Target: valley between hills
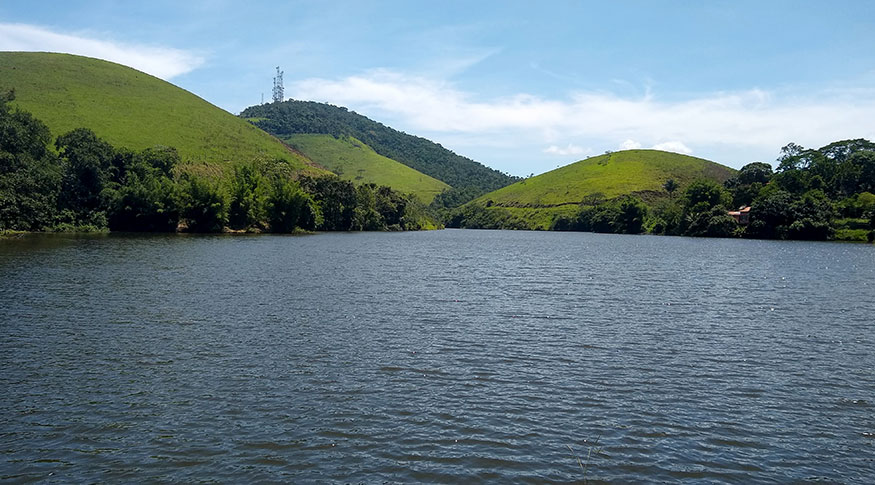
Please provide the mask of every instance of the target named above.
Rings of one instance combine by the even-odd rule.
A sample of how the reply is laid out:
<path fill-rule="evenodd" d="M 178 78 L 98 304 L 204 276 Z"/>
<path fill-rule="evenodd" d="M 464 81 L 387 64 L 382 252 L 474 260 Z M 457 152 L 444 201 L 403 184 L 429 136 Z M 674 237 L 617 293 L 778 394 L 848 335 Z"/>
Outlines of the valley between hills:
<path fill-rule="evenodd" d="M 0 231 L 100 231 L 279 232 L 437 229 L 443 227 L 644 233 L 713 237 L 871 241 L 875 230 L 875 145 L 867 140 L 842 140 L 814 150 L 788 143 L 774 169 L 768 163 L 752 162 L 738 170 L 696 157 L 655 150 L 628 150 L 591 157 L 529 178 L 514 177 L 453 152 L 432 141 L 396 130 L 339 106 L 294 100 L 251 106 L 237 117 L 178 87 L 128 67 L 100 60 L 64 54 L 1 52 L 0 60 L 3 136 L 0 173 Z"/>

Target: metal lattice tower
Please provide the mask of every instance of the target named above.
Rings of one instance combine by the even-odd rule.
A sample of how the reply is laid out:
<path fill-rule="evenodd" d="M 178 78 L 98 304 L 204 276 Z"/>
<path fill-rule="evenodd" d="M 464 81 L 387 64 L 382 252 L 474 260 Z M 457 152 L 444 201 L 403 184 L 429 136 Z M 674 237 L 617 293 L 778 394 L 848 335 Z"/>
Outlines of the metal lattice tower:
<path fill-rule="evenodd" d="M 279 66 L 276 67 L 277 74 L 274 79 L 273 94 L 273 102 L 282 102 L 284 99 L 283 72 L 281 71 Z"/>

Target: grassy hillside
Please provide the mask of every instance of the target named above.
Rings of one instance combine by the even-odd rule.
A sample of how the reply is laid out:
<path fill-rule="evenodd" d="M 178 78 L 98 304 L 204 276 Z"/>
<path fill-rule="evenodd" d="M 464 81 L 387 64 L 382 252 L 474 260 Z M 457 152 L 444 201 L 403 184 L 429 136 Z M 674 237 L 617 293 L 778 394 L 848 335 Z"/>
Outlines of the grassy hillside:
<path fill-rule="evenodd" d="M 503 211 L 514 219 L 524 221 L 526 226 L 536 229 L 546 229 L 557 214 L 568 215 L 577 212 L 580 203 L 588 197 L 609 199 L 628 194 L 635 195 L 648 202 L 668 195 L 661 186 L 669 179 L 674 179 L 680 186 L 679 192 L 692 181 L 702 178 L 723 182 L 735 172 L 731 168 L 699 158 L 673 153 L 654 150 L 628 150 L 592 157 L 525 180 L 484 195 L 468 204 L 494 211 Z"/>
<path fill-rule="evenodd" d="M 286 138 L 287 143 L 303 153 L 317 163 L 337 174 L 342 178 L 357 183 L 373 183 L 379 185 L 386 185 L 405 193 L 413 193 L 425 204 L 430 203 L 436 195 L 450 188 L 447 184 L 381 155 L 377 154 L 374 150 L 354 137 L 348 136 L 336 137 L 329 135 L 297 134 Z"/>
<path fill-rule="evenodd" d="M 478 195 L 508 185 L 518 179 L 487 167 L 470 159 L 461 156 L 431 141 L 395 130 L 344 108 L 321 103 L 290 100 L 282 103 L 274 103 L 250 107 L 243 111 L 241 115 L 268 132 L 282 138 L 298 134 L 325 134 L 337 136 L 352 136 L 370 147 L 378 154 L 397 161 L 407 166 L 444 182 L 458 191 Z"/>
<path fill-rule="evenodd" d="M 87 127 L 113 145 L 138 150 L 157 145 L 174 146 L 184 161 L 201 164 L 220 170 L 236 163 L 266 158 L 286 158 L 296 169 L 311 173 L 325 173 L 303 156 L 291 150 L 276 139 L 237 117 L 172 84 L 133 69 L 106 61 L 64 54 L 0 52 L 0 91 L 15 89 L 15 104 L 30 112 L 49 126 L 54 137 L 79 127 Z"/>

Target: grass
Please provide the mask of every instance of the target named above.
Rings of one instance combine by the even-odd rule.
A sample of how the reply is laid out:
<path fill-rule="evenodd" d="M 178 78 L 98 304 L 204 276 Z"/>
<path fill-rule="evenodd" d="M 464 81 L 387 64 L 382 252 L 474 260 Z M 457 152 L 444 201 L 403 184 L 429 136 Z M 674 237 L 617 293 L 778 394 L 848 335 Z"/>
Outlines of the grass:
<path fill-rule="evenodd" d="M 115 146 L 138 150 L 158 145 L 175 147 L 185 162 L 196 166 L 203 172 L 223 171 L 236 164 L 262 159 L 283 158 L 289 161 L 295 169 L 306 173 L 319 174 L 325 171 L 271 136 L 241 119 L 174 85 L 144 73 L 115 63 L 68 54 L 0 52 L 0 92 L 15 88 L 16 100 L 12 103 L 30 112 L 49 126 L 54 137 L 80 127 L 86 127 Z"/>
<path fill-rule="evenodd" d="M 575 458 L 582 472 L 582 477 L 584 484 L 588 483 L 587 474 L 592 456 L 594 451 L 597 456 L 602 454 L 602 448 L 598 446 L 601 436 L 600 434 L 593 444 L 589 446 L 585 462 L 580 458 L 570 445 L 566 445 L 566 446 Z"/>
<path fill-rule="evenodd" d="M 608 199 L 628 194 L 637 195 L 648 203 L 667 196 L 662 186 L 669 179 L 674 179 L 680 186 L 676 193 L 681 193 L 687 185 L 697 179 L 706 178 L 722 182 L 735 173 L 733 169 L 704 159 L 673 153 L 655 150 L 627 150 L 589 158 L 516 183 L 484 195 L 470 202 L 493 210 L 504 209 L 533 229 L 548 229 L 554 217 L 561 214 L 568 215 L 578 212 L 580 202 L 588 196 L 596 195 Z"/>
<path fill-rule="evenodd" d="M 586 159 L 516 183 L 482 196 L 475 200 L 484 202 L 491 199 L 495 205 L 522 207 L 540 207 L 579 203 L 587 194 L 602 193 L 607 199 L 626 194 L 664 193 L 662 186 L 668 179 L 673 179 L 680 184 L 679 193 L 689 183 L 700 178 L 709 178 L 722 182 L 735 173 L 733 169 L 702 159 L 679 154 L 654 150 L 627 150 Z"/>
<path fill-rule="evenodd" d="M 406 193 L 413 193 L 425 204 L 430 203 L 436 195 L 451 187 L 447 184 L 391 159 L 378 154 L 369 146 L 351 136 L 335 137 L 331 135 L 305 134 L 296 134 L 285 139 L 289 144 L 317 163 L 339 175 L 343 179 L 357 183 L 372 183 L 389 186 L 396 190 Z"/>

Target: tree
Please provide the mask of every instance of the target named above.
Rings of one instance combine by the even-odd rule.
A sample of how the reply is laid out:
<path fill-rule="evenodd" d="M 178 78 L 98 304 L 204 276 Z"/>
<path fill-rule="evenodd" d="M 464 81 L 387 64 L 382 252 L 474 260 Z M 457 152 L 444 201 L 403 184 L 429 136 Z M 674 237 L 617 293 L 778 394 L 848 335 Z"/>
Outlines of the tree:
<path fill-rule="evenodd" d="M 60 201 L 62 208 L 70 210 L 75 218 L 75 223 L 105 225 L 105 221 L 95 224 L 101 219 L 102 206 L 101 193 L 110 179 L 110 170 L 116 153 L 112 146 L 98 137 L 89 129 L 79 128 L 58 137 L 55 143 L 64 166 L 64 171 Z"/>
<path fill-rule="evenodd" d="M 253 165 L 236 166 L 230 185 L 230 196 L 228 214 L 228 223 L 231 228 L 236 230 L 252 227 L 260 227 L 262 222 L 266 219 L 266 184 L 263 177 Z"/>
<path fill-rule="evenodd" d="M 162 174 L 169 177 L 172 176 L 173 170 L 180 164 L 181 159 L 177 151 L 174 147 L 170 147 L 160 145 L 143 150 L 139 155 L 139 158 L 143 163 L 156 169 Z"/>
<path fill-rule="evenodd" d="M 793 194 L 801 194 L 808 190 L 809 184 L 809 174 L 807 170 L 799 169 L 786 169 L 772 176 L 771 183 L 783 190 Z"/>
<path fill-rule="evenodd" d="M 576 218 L 565 215 L 559 215 L 554 217 L 548 230 L 555 231 L 570 231 L 579 230 Z"/>
<path fill-rule="evenodd" d="M 750 204 L 764 185 L 768 184 L 772 177 L 773 173 L 771 165 L 761 162 L 753 162 L 742 167 L 735 175 L 724 182 L 724 187 L 730 190 L 732 197 L 732 207 L 746 206 Z"/>
<path fill-rule="evenodd" d="M 620 201 L 618 214 L 615 216 L 614 225 L 615 232 L 627 234 L 640 234 L 643 230 L 644 221 L 647 214 L 647 208 L 641 200 L 632 196 L 626 196 Z"/>
<path fill-rule="evenodd" d="M 764 189 L 751 205 L 750 222 L 745 231 L 744 235 L 748 237 L 768 239 L 786 239 L 788 232 L 788 228 L 794 219 L 792 206 L 794 202 L 794 195 L 777 187 L 768 186 L 769 191 Z"/>
<path fill-rule="evenodd" d="M 468 204 L 455 209 L 450 213 L 445 226 L 455 228 L 482 229 L 524 229 L 527 227 L 525 223 L 517 219 L 505 209 L 498 207 L 486 208 L 476 204 Z"/>
<path fill-rule="evenodd" d="M 683 213 L 679 229 L 682 234 L 693 236 L 726 236 L 725 231 L 715 228 L 722 227 L 726 220 L 721 218 L 711 220 L 721 214 L 728 217 L 727 208 L 731 202 L 731 195 L 723 186 L 711 180 L 703 179 L 694 182 L 685 190 L 683 201 Z"/>
<path fill-rule="evenodd" d="M 62 173 L 58 158 L 47 149 L 51 139 L 48 127 L 28 113 L 17 109 L 13 111 L 6 103 L 14 99 L 14 92 L 10 91 L 0 96 L 0 230 L 42 230 L 54 225 L 57 217 L 57 201 Z"/>
<path fill-rule="evenodd" d="M 729 197 L 729 193 L 719 184 L 711 180 L 706 179 L 702 179 L 694 182 L 688 186 L 684 193 L 684 202 L 687 208 L 691 208 L 704 203 L 707 209 L 719 204 L 724 205 L 728 205 Z"/>
<path fill-rule="evenodd" d="M 814 151 L 805 148 L 792 142 L 781 148 L 781 155 L 778 159 L 779 164 L 778 171 L 805 169 L 809 166 Z"/>
<path fill-rule="evenodd" d="M 181 199 L 181 215 L 185 220 L 190 231 L 197 232 L 221 232 L 227 221 L 227 197 L 221 189 L 219 184 L 200 177 L 188 175 L 183 181 Z"/>
<path fill-rule="evenodd" d="M 178 193 L 178 186 L 169 178 L 162 174 L 149 171 L 142 176 L 133 171 L 126 179 L 125 184 L 112 191 L 108 203 L 108 218 L 109 228 L 114 231 L 176 232 L 180 216 Z"/>
<path fill-rule="evenodd" d="M 666 200 L 662 199 L 655 202 L 648 211 L 649 217 L 646 223 L 647 232 L 654 234 L 677 235 L 680 233 L 681 224 L 683 216 L 683 206 L 676 200 Z"/>
<path fill-rule="evenodd" d="M 384 220 L 377 208 L 377 186 L 374 184 L 364 184 L 356 187 L 356 206 L 354 214 L 354 221 L 353 225 L 355 230 L 369 231 L 384 230 L 386 227 Z"/>
<path fill-rule="evenodd" d="M 0 173 L 8 173 L 17 169 L 25 163 L 43 159 L 48 153 L 48 145 L 51 141 L 51 135 L 47 126 L 29 113 L 18 109 L 12 110 L 7 103 L 15 99 L 14 89 L 0 96 L 0 155 Z"/>
<path fill-rule="evenodd" d="M 316 228 L 316 211 L 315 204 L 311 197 L 307 194 L 296 184 L 290 180 L 277 178 L 273 181 L 267 199 L 267 212 L 271 232 L 293 232 L 297 227 L 311 230 Z"/>
<path fill-rule="evenodd" d="M 675 180 L 673 179 L 668 179 L 663 185 L 663 187 L 669 195 L 669 198 L 672 199 L 673 197 L 673 193 L 677 190 L 679 186 Z"/>
<path fill-rule="evenodd" d="M 387 186 L 381 186 L 377 188 L 375 195 L 376 209 L 380 216 L 383 220 L 383 224 L 387 227 L 402 226 L 404 217 L 410 204 L 409 199 Z"/>
<path fill-rule="evenodd" d="M 728 215 L 725 207 L 721 205 L 716 205 L 708 210 L 691 214 L 687 229 L 684 235 L 696 237 L 727 237 L 734 236 L 739 227 L 734 218 Z"/>
<path fill-rule="evenodd" d="M 352 183 L 332 176 L 316 178 L 305 177 L 301 179 L 302 188 L 313 196 L 314 200 L 318 203 L 322 214 L 322 223 L 318 229 L 330 231 L 348 231 L 353 229 L 357 195 L 355 187 Z"/>
<path fill-rule="evenodd" d="M 597 206 L 583 207 L 578 216 L 578 226 L 581 231 L 604 233 L 615 233 L 615 228 L 614 222 L 618 216 L 619 211 L 616 204 L 612 203 L 607 203 Z"/>
<path fill-rule="evenodd" d="M 856 153 L 850 157 L 850 162 L 860 167 L 860 175 L 857 191 L 875 192 L 875 151 L 869 151 Z"/>
<path fill-rule="evenodd" d="M 789 212 L 794 221 L 788 226 L 787 237 L 791 239 L 820 240 L 826 240 L 832 237 L 835 231 L 832 225 L 835 212 L 831 202 L 827 196 L 820 190 L 812 190 L 803 195 L 800 199 L 793 202 Z"/>
<path fill-rule="evenodd" d="M 748 185 L 756 183 L 765 185 L 769 182 L 773 174 L 773 170 L 771 165 L 763 162 L 753 162 L 742 167 L 736 175 L 730 180 L 734 180 L 736 185 Z"/>
<path fill-rule="evenodd" d="M 839 163 L 846 161 L 854 154 L 860 152 L 871 152 L 875 151 L 875 143 L 865 139 L 853 139 L 849 140 L 844 140 L 831 143 L 817 150 L 827 158 L 834 160 Z"/>
<path fill-rule="evenodd" d="M 583 206 L 575 222 L 557 222 L 563 226 L 577 230 L 603 233 L 636 234 L 643 232 L 644 221 L 647 214 L 647 208 L 641 200 L 633 196 L 626 196 L 598 206 Z"/>

